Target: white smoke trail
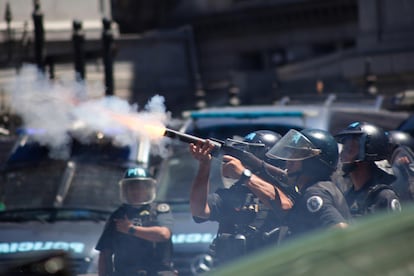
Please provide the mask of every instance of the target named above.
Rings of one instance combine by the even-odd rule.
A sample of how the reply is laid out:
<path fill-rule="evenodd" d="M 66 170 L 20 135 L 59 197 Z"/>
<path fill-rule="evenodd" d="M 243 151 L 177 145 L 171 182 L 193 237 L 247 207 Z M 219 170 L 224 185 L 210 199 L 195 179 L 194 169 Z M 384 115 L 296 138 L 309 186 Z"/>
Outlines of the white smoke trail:
<path fill-rule="evenodd" d="M 130 145 L 140 139 L 151 139 L 156 154 L 163 154 L 166 141 L 157 137 L 152 137 L 141 128 L 136 128 L 143 131 L 132 131 L 113 119 L 109 114 L 120 114 L 124 116 L 133 116 L 140 122 L 151 125 L 165 126 L 170 118 L 170 114 L 166 110 L 163 96 L 155 95 L 145 106 L 143 110 L 139 110 L 138 105 L 131 105 L 125 100 L 115 96 L 90 99 L 87 94 L 96 95 L 102 94 L 103 86 L 88 87 L 82 83 L 65 80 L 52 82 L 33 65 L 24 65 L 17 76 L 8 85 L 7 90 L 10 94 L 10 104 L 13 112 L 19 115 L 23 119 L 24 128 L 34 130 L 33 138 L 42 145 L 46 145 L 55 153 L 59 152 L 60 156 L 67 154 L 70 140 L 70 133 L 82 142 L 88 143 L 89 133 L 100 132 L 113 138 L 118 145 Z"/>

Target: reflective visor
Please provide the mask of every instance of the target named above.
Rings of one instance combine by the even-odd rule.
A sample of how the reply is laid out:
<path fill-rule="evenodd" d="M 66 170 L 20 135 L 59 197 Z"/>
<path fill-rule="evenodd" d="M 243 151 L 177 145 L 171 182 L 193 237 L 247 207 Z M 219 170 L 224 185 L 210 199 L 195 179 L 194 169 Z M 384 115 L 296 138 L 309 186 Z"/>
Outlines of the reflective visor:
<path fill-rule="evenodd" d="M 225 144 L 228 146 L 233 147 L 237 149 L 250 152 L 253 150 L 261 150 L 265 148 L 265 144 L 261 143 L 251 143 L 237 140 L 229 138 L 227 140 L 226 138 Z"/>
<path fill-rule="evenodd" d="M 321 150 L 316 148 L 308 138 L 307 138 L 301 133 L 293 129 L 292 129 L 282 137 L 266 154 L 267 157 L 273 159 L 278 159 L 290 161 L 295 161 L 307 159 L 317 155 L 321 153 Z"/>
<path fill-rule="evenodd" d="M 148 204 L 152 202 L 155 198 L 156 194 L 156 183 L 154 179 L 150 178 L 141 178 L 139 179 L 124 179 L 120 181 L 121 191 L 121 200 L 125 203 L 132 205 L 139 205 Z"/>

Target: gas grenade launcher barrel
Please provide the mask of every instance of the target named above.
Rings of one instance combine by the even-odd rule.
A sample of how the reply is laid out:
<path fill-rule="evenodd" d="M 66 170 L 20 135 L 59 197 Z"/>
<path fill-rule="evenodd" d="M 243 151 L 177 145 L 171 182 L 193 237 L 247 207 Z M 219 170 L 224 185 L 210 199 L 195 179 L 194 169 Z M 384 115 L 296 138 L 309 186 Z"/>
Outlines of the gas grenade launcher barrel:
<path fill-rule="evenodd" d="M 184 133 L 170 129 L 166 128 L 164 133 L 163 136 L 175 139 L 179 139 L 178 140 L 189 144 L 192 143 L 197 144 L 195 143 L 201 142 L 203 143 L 207 140 L 196 136 Z M 217 156 L 219 153 L 224 143 L 225 142 L 219 142 L 214 140 L 210 140 L 210 141 L 214 146 L 214 148 L 211 154 Z"/>

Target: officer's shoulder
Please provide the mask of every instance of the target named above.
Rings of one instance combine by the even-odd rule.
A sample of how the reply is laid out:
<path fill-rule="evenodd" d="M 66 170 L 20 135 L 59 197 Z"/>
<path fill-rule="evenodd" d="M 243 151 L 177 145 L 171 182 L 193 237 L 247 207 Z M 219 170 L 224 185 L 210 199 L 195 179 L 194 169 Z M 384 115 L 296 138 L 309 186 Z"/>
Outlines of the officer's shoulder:
<path fill-rule="evenodd" d="M 158 202 L 154 204 L 154 207 L 158 214 L 159 213 L 166 213 L 171 211 L 170 205 L 167 203 L 162 202 Z"/>
<path fill-rule="evenodd" d="M 392 186 L 388 185 L 381 185 L 381 187 L 377 188 L 379 190 L 375 191 L 373 191 L 377 193 L 379 197 L 388 198 L 386 199 L 394 198 L 398 199 L 399 198 L 398 194 L 395 191 Z"/>
<path fill-rule="evenodd" d="M 305 194 L 320 193 L 325 190 L 328 189 L 330 189 L 336 185 L 331 181 L 320 181 L 306 188 L 305 193 Z"/>

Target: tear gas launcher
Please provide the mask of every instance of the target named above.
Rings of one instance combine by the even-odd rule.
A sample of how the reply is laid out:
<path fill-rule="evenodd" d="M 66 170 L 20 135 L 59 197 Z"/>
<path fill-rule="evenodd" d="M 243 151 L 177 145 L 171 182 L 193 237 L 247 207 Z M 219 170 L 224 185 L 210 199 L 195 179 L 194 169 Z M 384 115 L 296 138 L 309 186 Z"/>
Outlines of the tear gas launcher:
<path fill-rule="evenodd" d="M 297 194 L 295 190 L 287 184 L 286 178 L 287 178 L 286 172 L 280 168 L 272 165 L 257 157 L 251 152 L 258 147 L 265 147 L 265 144 L 255 143 L 249 143 L 228 138 L 224 141 L 213 138 L 208 138 L 214 146 L 212 153 L 211 153 L 213 157 L 218 158 L 224 155 L 229 155 L 238 159 L 248 168 L 253 172 L 279 188 L 293 200 L 296 198 Z M 206 142 L 206 139 L 166 128 L 163 136 L 175 139 L 187 143 L 202 143 Z"/>
<path fill-rule="evenodd" d="M 264 147 L 264 144 L 254 143 L 249 143 L 228 138 L 224 141 L 217 139 L 213 138 L 209 138 L 210 142 L 215 146 L 211 153 L 213 157 L 219 158 L 223 155 L 230 155 L 234 157 L 239 159 L 242 163 L 250 169 L 255 171 L 262 167 L 263 161 L 250 152 L 252 148 L 259 147 Z M 188 143 L 205 143 L 207 139 L 199 138 L 199 137 L 177 131 L 166 128 L 164 136 L 176 139 L 183 142 Z"/>

